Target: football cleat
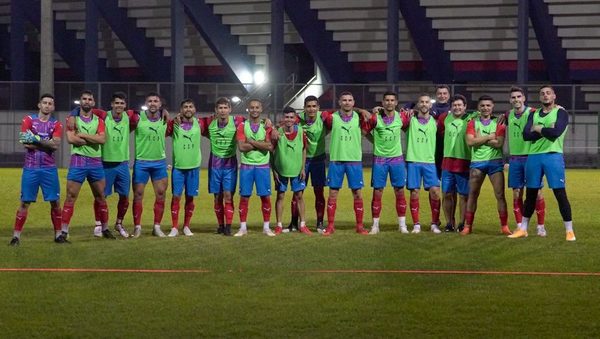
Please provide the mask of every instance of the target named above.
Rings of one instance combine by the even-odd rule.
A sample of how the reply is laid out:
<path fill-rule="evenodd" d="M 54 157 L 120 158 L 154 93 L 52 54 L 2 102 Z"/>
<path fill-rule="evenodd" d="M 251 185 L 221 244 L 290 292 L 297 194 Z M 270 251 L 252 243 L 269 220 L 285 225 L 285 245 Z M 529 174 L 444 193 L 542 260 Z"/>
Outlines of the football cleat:
<path fill-rule="evenodd" d="M 435 234 L 440 234 L 442 232 L 439 228 L 437 224 L 433 223 L 435 224 L 431 224 L 430 228 L 431 232 L 433 232 Z"/>
<path fill-rule="evenodd" d="M 456 229 L 457 232 L 462 232 L 464 228 L 464 223 L 459 223 L 459 224 Z"/>
<path fill-rule="evenodd" d="M 231 231 L 231 225 L 226 225 L 225 224 L 224 231 L 223 235 L 226 236 L 232 236 Z"/>
<path fill-rule="evenodd" d="M 95 226 L 94 228 L 93 235 L 96 237 L 103 237 L 102 230 L 102 226 Z"/>
<path fill-rule="evenodd" d="M 505 225 L 501 227 L 501 233 L 503 233 L 505 235 L 511 235 L 512 233 L 507 225 Z"/>
<path fill-rule="evenodd" d="M 116 231 L 124 238 L 128 238 L 130 236 L 129 234 L 124 228 L 121 224 L 116 224 L 115 227 L 115 231 Z"/>
<path fill-rule="evenodd" d="M 444 232 L 454 232 L 455 230 L 454 226 L 450 223 L 447 223 L 447 224 L 444 229 Z"/>
<path fill-rule="evenodd" d="M 416 234 L 417 234 L 421 232 L 421 228 L 420 224 L 415 224 L 412 231 L 411 232 L 411 233 Z"/>
<path fill-rule="evenodd" d="M 179 235 L 179 233 L 178 229 L 173 227 L 170 232 L 167 236 L 170 237 L 175 237 Z"/>
<path fill-rule="evenodd" d="M 153 227 L 152 235 L 158 237 L 164 237 L 166 236 L 160 228 L 161 227 L 157 225 Z"/>
<path fill-rule="evenodd" d="M 276 226 L 274 230 L 275 235 L 278 235 L 282 233 L 283 232 L 283 228 L 280 226 Z"/>
<path fill-rule="evenodd" d="M 242 229 L 238 230 L 238 232 L 234 234 L 235 237 L 239 237 L 246 236 L 248 232 L 247 231 L 246 229 Z"/>
<path fill-rule="evenodd" d="M 460 233 L 460 235 L 468 235 L 472 233 L 472 229 L 471 226 L 467 226 L 465 225 Z"/>
<path fill-rule="evenodd" d="M 566 234 L 566 241 L 576 241 L 576 239 L 575 235 L 573 231 L 567 231 Z"/>
<path fill-rule="evenodd" d="M 223 234 L 224 232 L 224 225 L 219 225 L 215 233 L 216 234 Z"/>
<path fill-rule="evenodd" d="M 329 226 L 323 231 L 322 235 L 324 236 L 328 236 L 332 235 L 335 231 L 335 228 L 333 226 Z"/>
<path fill-rule="evenodd" d="M 379 227 L 377 227 L 373 226 L 370 231 L 369 234 L 374 235 L 379 233 Z"/>
<path fill-rule="evenodd" d="M 537 235 L 541 237 L 546 237 L 547 235 L 546 229 L 545 229 L 544 225 L 538 225 L 537 228 Z"/>
<path fill-rule="evenodd" d="M 141 236 L 142 230 L 141 226 L 135 226 L 134 229 L 132 236 L 134 238 L 139 238 Z"/>
<path fill-rule="evenodd" d="M 55 243 L 63 244 L 68 243 L 69 243 L 68 238 L 68 233 L 64 232 L 61 232 L 61 234 L 54 238 L 56 239 L 54 239 Z"/>
<path fill-rule="evenodd" d="M 360 227 L 356 227 L 355 232 L 362 235 L 369 235 L 369 231 L 364 228 L 363 226 L 358 226 Z"/>
<path fill-rule="evenodd" d="M 190 229 L 190 228 L 186 226 L 186 227 L 183 228 L 183 234 L 186 236 L 193 236 L 194 234 Z M 224 233 L 224 232 L 223 230 L 223 235 Z M 224 228 L 222 229 L 224 230 Z"/>
<path fill-rule="evenodd" d="M 263 229 L 263 234 L 268 235 L 266 236 L 273 237 L 277 235 L 269 228 L 265 228 L 267 229 Z"/>
<path fill-rule="evenodd" d="M 403 234 L 408 234 L 409 232 L 407 228 L 407 226 L 399 226 L 399 232 L 401 232 Z"/>
<path fill-rule="evenodd" d="M 317 222 L 317 231 L 318 233 L 322 233 L 323 232 L 325 228 L 324 224 L 322 220 L 318 221 Z"/>
<path fill-rule="evenodd" d="M 507 237 L 512 239 L 519 238 L 524 238 L 528 237 L 528 232 L 519 228 L 512 233 L 512 234 L 507 236 Z"/>
<path fill-rule="evenodd" d="M 9 245 L 12 246 L 18 246 L 20 245 L 20 241 L 19 237 L 13 237 L 10 242 Z"/>
<path fill-rule="evenodd" d="M 312 233 L 308 227 L 306 226 L 301 226 L 300 228 L 300 232 L 307 235 L 312 235 Z"/>
<path fill-rule="evenodd" d="M 102 237 L 108 239 L 116 239 L 116 238 L 109 229 L 106 229 L 102 231 Z"/>

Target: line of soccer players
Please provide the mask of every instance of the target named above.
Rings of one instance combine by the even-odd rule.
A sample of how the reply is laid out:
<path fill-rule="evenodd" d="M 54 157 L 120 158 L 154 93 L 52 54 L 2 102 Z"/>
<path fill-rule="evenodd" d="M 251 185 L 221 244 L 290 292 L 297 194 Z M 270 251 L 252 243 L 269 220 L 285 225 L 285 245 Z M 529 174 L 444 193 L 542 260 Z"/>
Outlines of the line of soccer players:
<path fill-rule="evenodd" d="M 17 211 L 11 245 L 18 245 L 29 207 L 41 186 L 44 200 L 50 202 L 56 243 L 67 243 L 70 221 L 81 186 L 86 179 L 94 195 L 95 236 L 115 239 L 108 225 L 108 207 L 105 198 L 115 189 L 119 196 L 115 229 L 122 237 L 139 237 L 142 233 L 143 198 L 146 184 L 151 180 L 155 194 L 153 236 L 165 237 L 161 227 L 168 184 L 165 137 L 172 137 L 173 161 L 171 180 L 172 196 L 171 205 L 172 227 L 167 237 L 179 235 L 180 201 L 185 189 L 183 234 L 191 236 L 190 224 L 194 210 L 194 199 L 198 194 L 202 135 L 210 141 L 209 176 L 208 190 L 213 195 L 218 234 L 230 236 L 234 210 L 233 197 L 237 184 L 238 170 L 236 147 L 240 153 L 240 191 L 239 210 L 240 226 L 235 236 L 247 235 L 248 202 L 254 187 L 261 200 L 264 234 L 271 237 L 294 229 L 306 234 L 312 233 L 307 225 L 303 192 L 310 177 L 315 196 L 316 229 L 326 237 L 334 233 L 338 194 L 345 176 L 352 192 L 357 234 L 378 234 L 383 192 L 388 177 L 394 190 L 399 231 L 407 234 L 405 187 L 411 192 L 409 205 L 413 222 L 412 233 L 421 233 L 419 194 L 421 186 L 428 192 L 431 215 L 430 232 L 441 233 L 440 206 L 447 221 L 444 231 L 467 235 L 472 232 L 479 193 L 485 177 L 489 176 L 495 194 L 502 233 L 511 238 L 527 237 L 528 224 L 533 212 L 537 212 L 537 235 L 546 236 L 544 222 L 545 204 L 540 191 L 544 174 L 558 202 L 566 230 L 566 240 L 574 242 L 570 205 L 566 195 L 563 142 L 568 123 L 568 113 L 555 103 L 556 96 L 551 86 L 540 87 L 541 110 L 525 106 L 525 92 L 516 86 L 510 89 L 511 110 L 498 118 L 493 117 L 494 99 L 485 95 L 479 98 L 477 112 L 467 113 L 467 99 L 461 95 L 450 97 L 448 86 L 437 87 L 435 105 L 428 94 L 420 95 L 415 105 L 408 105 L 397 111 L 398 100 L 395 92 L 384 93 L 381 105 L 370 111 L 357 108 L 351 92 L 340 93 L 337 111 L 321 111 L 317 97 L 305 98 L 303 111 L 298 114 L 287 106 L 277 127 L 261 117 L 263 109 L 261 100 L 252 99 L 247 102 L 248 117 L 231 116 L 231 102 L 226 98 L 218 98 L 213 116 L 198 118 L 193 100 L 183 100 L 175 117 L 170 120 L 157 92 L 146 95 L 146 110 L 139 112 L 128 110 L 125 94 L 118 92 L 112 96 L 110 112 L 96 109 L 92 91 L 82 91 L 79 107 L 71 112 L 66 124 L 67 141 L 71 144 L 71 160 L 67 177 L 67 193 L 62 210 L 54 152 L 60 143 L 62 124 L 53 117 L 54 99 L 50 94 L 41 95 L 38 105 L 39 112 L 24 117 L 19 140 L 26 149 L 22 180 L 21 205 Z M 371 208 L 373 224 L 369 232 L 364 227 L 362 135 L 373 143 L 372 188 Z M 505 199 L 503 148 L 506 135 L 510 152 L 508 186 L 513 189 L 513 207 L 517 228 L 513 233 L 509 230 L 507 204 Z M 289 183 L 292 191 L 292 222 L 285 230 L 282 221 L 284 196 Z M 133 188 L 133 231 L 131 235 L 122 225 L 128 208 L 130 184 Z M 271 172 L 276 185 L 276 227 L 271 231 Z M 135 158 L 132 180 L 129 169 L 129 135 L 134 132 Z M 325 176 L 325 135 L 330 133 L 328 172 Z M 406 158 L 402 152 L 401 131 L 406 133 Z M 329 196 L 325 204 L 324 186 L 329 186 Z M 323 222 L 326 206 L 327 226 Z"/>

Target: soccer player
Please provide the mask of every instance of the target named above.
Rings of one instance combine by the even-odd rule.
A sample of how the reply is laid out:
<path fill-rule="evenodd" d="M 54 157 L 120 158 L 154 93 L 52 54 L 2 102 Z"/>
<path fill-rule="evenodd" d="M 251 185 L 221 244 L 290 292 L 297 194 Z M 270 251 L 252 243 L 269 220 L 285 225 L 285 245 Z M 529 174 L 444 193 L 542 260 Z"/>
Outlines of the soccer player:
<path fill-rule="evenodd" d="M 54 153 L 59 148 L 62 132 L 62 124 L 52 114 L 55 108 L 54 97 L 50 94 L 42 94 L 38 103 L 38 112 L 26 116 L 22 121 L 19 141 L 23 144 L 25 151 L 25 161 L 21 181 L 21 203 L 17 211 L 14 226 L 13 237 L 10 242 L 10 246 L 18 246 L 20 242 L 21 232 L 26 221 L 30 204 L 36 201 L 39 188 L 41 187 L 44 201 L 50 202 L 50 214 L 55 233 L 55 241 L 62 244 L 67 239 L 61 236 L 61 225 L 60 188 Z"/>
<path fill-rule="evenodd" d="M 513 209 L 515 218 L 518 229 L 521 225 L 522 221 L 523 201 L 525 182 L 525 166 L 531 142 L 523 140 L 523 129 L 529 117 L 535 110 L 525 104 L 526 98 L 524 90 L 518 87 L 512 87 L 510 90 L 510 101 L 512 108 L 505 116 L 506 128 L 510 155 L 509 162 L 508 187 L 513 189 Z M 546 236 L 546 231 L 544 226 L 545 212 L 545 202 L 542 194 L 542 190 L 539 190 L 536 202 L 537 226 L 537 234 L 540 236 Z"/>
<path fill-rule="evenodd" d="M 402 153 L 401 136 L 401 131 L 406 119 L 406 115 L 402 115 L 395 109 L 398 103 L 396 93 L 388 92 L 383 94 L 382 106 L 375 107 L 368 122 L 367 131 L 373 134 L 374 153 L 371 185 L 373 189 L 371 208 L 373 223 L 369 234 L 379 234 L 379 223 L 382 204 L 383 191 L 389 175 L 396 199 L 396 209 L 400 231 L 408 234 L 406 223 L 406 200 L 404 194 L 404 188 L 406 181 L 406 167 Z"/>
<path fill-rule="evenodd" d="M 469 171 L 471 155 L 470 150 L 466 143 L 466 130 L 468 122 L 473 118 L 473 114 L 466 113 L 467 101 L 465 97 L 459 94 L 451 99 L 452 108 L 450 113 L 443 113 L 437 120 L 438 136 L 443 134 L 444 142 L 444 147 L 442 167 L 442 187 L 443 198 L 442 205 L 447 224 L 444 230 L 445 232 L 462 231 L 464 226 L 467 200 L 469 192 Z M 455 212 L 458 205 L 459 211 L 459 217 L 460 223 L 456 227 Z"/>
<path fill-rule="evenodd" d="M 295 110 L 290 107 L 285 107 L 283 111 L 284 118 L 283 122 L 284 126 L 279 128 L 278 133 L 272 135 L 272 139 L 274 144 L 273 175 L 277 189 L 276 212 L 276 218 L 277 224 L 275 230 L 275 234 L 280 234 L 283 230 L 282 224 L 283 204 L 288 184 L 290 184 L 294 199 L 296 200 L 300 222 L 299 232 L 310 235 L 311 232 L 306 225 L 305 216 L 305 206 L 303 198 L 303 194 L 305 187 L 305 175 L 306 151 L 307 139 L 302 127 L 296 123 L 297 116 Z"/>
<path fill-rule="evenodd" d="M 450 92 L 450 86 L 443 84 L 436 86 L 436 99 L 432 106 L 430 114 L 434 117 L 437 121 L 442 114 L 447 114 L 451 111 Z M 436 141 L 436 152 L 435 157 L 436 171 L 439 179 L 441 179 L 442 173 L 442 167 L 444 148 L 444 141 L 443 134 L 438 134 Z"/>
<path fill-rule="evenodd" d="M 543 85 L 539 91 L 542 108 L 530 114 L 523 130 L 523 139 L 531 142 L 525 169 L 526 195 L 522 221 L 521 225 L 510 238 L 516 238 L 527 237 L 528 223 L 535 209 L 538 193 L 542 186 L 542 179 L 544 175 L 557 200 L 566 231 L 566 241 L 576 241 L 572 223 L 571 208 L 565 189 L 565 168 L 563 154 L 563 144 L 568 124 L 568 113 L 563 108 L 559 108 L 556 104 L 556 95 L 551 85 Z"/>
<path fill-rule="evenodd" d="M 214 209 L 218 223 L 217 234 L 222 234 L 226 236 L 230 236 L 234 210 L 233 196 L 236 188 L 237 180 L 236 133 L 238 126 L 244 124 L 245 118 L 240 116 L 234 117 L 230 115 L 232 109 L 230 100 L 224 97 L 220 97 L 215 103 L 215 114 L 213 117 L 200 119 L 202 134 L 210 140 L 211 150 L 209 161 L 209 193 L 214 194 Z"/>
<path fill-rule="evenodd" d="M 306 182 L 310 179 L 315 197 L 315 206 L 318 232 L 322 233 L 324 229 L 323 221 L 325 206 L 324 188 L 327 184 L 325 170 L 325 138 L 327 131 L 323 122 L 324 116 L 320 109 L 318 98 L 314 96 L 307 96 L 304 101 L 304 110 L 298 114 L 301 127 L 304 131 L 307 139 L 306 160 L 305 166 Z M 294 230 L 298 227 L 298 210 L 295 197 L 291 201 L 292 207 L 292 221 L 289 227 L 290 232 Z"/>
<path fill-rule="evenodd" d="M 417 109 L 417 115 L 410 118 L 407 129 L 407 153 L 406 157 L 407 165 L 407 187 L 410 191 L 410 204 L 411 214 L 414 225 L 412 232 L 416 234 L 421 232 L 421 228 L 419 216 L 419 193 L 422 181 L 425 190 L 429 192 L 429 200 L 432 217 L 430 231 L 437 234 L 442 233 L 439 228 L 440 222 L 439 218 L 440 212 L 440 187 L 439 179 L 436 174 L 435 160 L 436 138 L 437 128 L 435 119 L 430 113 L 432 104 L 430 95 L 423 94 L 419 96 L 416 107 Z M 407 233 L 409 230 L 400 228 L 402 233 Z"/>
<path fill-rule="evenodd" d="M 482 95 L 478 100 L 479 117 L 470 121 L 468 124 L 466 134 L 466 143 L 471 149 L 471 160 L 469 182 L 469 192 L 465 216 L 465 224 L 463 230 L 459 233 L 462 235 L 467 235 L 471 233 L 475 214 L 477 207 L 477 202 L 484 179 L 488 175 L 492 185 L 497 202 L 497 206 L 501 227 L 501 233 L 508 235 L 512 233 L 507 225 L 507 207 L 505 196 L 502 147 L 503 147 L 505 135 L 505 128 L 503 124 L 498 124 L 496 120 L 492 115 L 494 105 L 494 101 L 492 97 L 487 95 Z"/>
<path fill-rule="evenodd" d="M 365 235 L 369 233 L 364 227 L 363 222 L 364 211 L 362 193 L 363 182 L 362 159 L 362 134 L 365 133 L 364 113 L 359 114 L 354 109 L 355 101 L 353 95 L 349 92 L 341 92 L 338 102 L 340 109 L 334 113 L 326 115 L 325 124 L 326 128 L 331 130 L 330 155 L 330 160 L 327 179 L 329 188 L 329 194 L 327 205 L 328 226 L 322 234 L 327 237 L 335 232 L 335 216 L 337 204 L 337 197 L 345 175 L 348 181 L 348 186 L 352 191 L 356 224 L 356 232 Z"/>
<path fill-rule="evenodd" d="M 247 104 L 247 108 L 249 116 L 248 120 L 238 126 L 236 137 L 241 155 L 240 180 L 240 201 L 239 205 L 240 225 L 240 229 L 234 236 L 240 237 L 247 235 L 247 226 L 248 202 L 253 190 L 253 186 L 256 185 L 256 191 L 261 200 L 263 219 L 263 233 L 268 236 L 275 236 L 275 234 L 270 228 L 271 200 L 270 202 L 271 189 L 270 168 L 270 153 L 273 149 L 271 138 L 272 129 L 266 126 L 261 120 L 261 115 L 263 110 L 263 106 L 261 101 L 257 99 L 250 99 Z"/>
<path fill-rule="evenodd" d="M 67 177 L 67 193 L 62 212 L 62 232 L 61 236 L 65 242 L 68 235 L 70 221 L 74 211 L 74 205 L 78 197 L 83 181 L 87 180 L 90 185 L 94 199 L 94 209 L 96 220 L 100 220 L 102 237 L 115 239 L 108 227 L 108 207 L 104 196 L 105 182 L 105 176 L 103 168 L 101 145 L 105 143 L 106 138 L 104 121 L 100 119 L 91 112 L 95 102 L 92 91 L 84 90 L 80 97 L 79 115 L 75 119 L 75 128 L 67 128 L 67 140 L 71 145 L 71 160 Z"/>
<path fill-rule="evenodd" d="M 172 228 L 168 236 L 175 237 L 179 234 L 179 216 L 181 196 L 185 187 L 185 211 L 183 233 L 187 236 L 192 236 L 193 234 L 190 229 L 190 222 L 195 208 L 194 201 L 194 197 L 198 195 L 200 167 L 201 163 L 201 129 L 197 118 L 195 118 L 196 110 L 193 100 L 189 99 L 184 99 L 180 104 L 180 113 L 179 117 L 180 121 L 177 125 L 174 119 L 169 121 L 167 129 L 167 136 L 172 136 L 173 140 L 172 150 L 173 152 L 173 165 L 171 178 L 172 184 L 171 217 L 172 215 Z"/>
<path fill-rule="evenodd" d="M 152 235 L 159 237 L 166 237 L 160 227 L 164 211 L 166 190 L 168 186 L 168 180 L 165 147 L 165 136 L 167 124 L 163 114 L 161 98 L 158 93 L 152 92 L 146 95 L 145 104 L 148 110 L 140 111 L 139 120 L 135 129 L 135 162 L 133 172 L 133 187 L 134 195 L 133 208 L 134 228 L 133 237 L 138 238 L 141 234 L 141 220 L 143 209 L 143 198 L 146 185 L 150 178 L 155 192 L 154 212 L 154 225 Z"/>

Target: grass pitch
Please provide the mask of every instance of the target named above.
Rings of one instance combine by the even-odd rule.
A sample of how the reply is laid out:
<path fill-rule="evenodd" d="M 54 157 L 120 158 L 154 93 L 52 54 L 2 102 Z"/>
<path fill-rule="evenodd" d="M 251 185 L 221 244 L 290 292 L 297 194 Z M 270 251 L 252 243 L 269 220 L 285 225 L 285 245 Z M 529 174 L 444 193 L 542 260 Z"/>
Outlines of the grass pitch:
<path fill-rule="evenodd" d="M 145 198 L 144 233 L 141 238 L 114 241 L 92 238 L 93 214 L 89 187 L 84 187 L 75 208 L 70 245 L 53 244 L 48 204 L 40 202 L 32 205 L 19 248 L 8 247 L 19 197 L 20 169 L 0 169 L 5 192 L 0 203 L 2 221 L 0 247 L 1 268 L 113 269 L 136 270 L 200 270 L 194 273 L 79 272 L 42 272 L 0 271 L 0 331 L 3 337 L 382 337 L 596 337 L 600 335 L 600 311 L 597 304 L 600 293 L 600 238 L 595 227 L 600 214 L 596 209 L 598 199 L 594 187 L 600 172 L 588 170 L 569 170 L 567 190 L 572 204 L 576 243 L 564 241 L 564 230 L 552 192 L 546 189 L 548 237 L 510 240 L 500 235 L 494 199 L 489 183 L 484 184 L 473 234 L 467 237 L 451 234 L 436 235 L 426 232 L 416 235 L 398 233 L 391 188 L 385 192 L 380 235 L 360 236 L 353 232 L 354 219 L 350 191 L 344 188 L 340 193 L 336 222 L 338 231 L 328 239 L 318 235 L 284 234 L 271 239 L 261 234 L 260 201 L 254 197 L 250 200 L 249 235 L 243 238 L 228 238 L 212 234 L 215 228 L 212 198 L 206 192 L 206 171 L 202 172 L 201 191 L 192 225 L 195 236 L 161 240 L 150 236 L 153 196 L 149 188 Z M 582 272 L 590 275 L 513 275 L 509 272 Z M 306 193 L 309 226 L 314 227 L 314 198 L 309 188 Z M 427 196 L 422 193 L 421 218 L 425 226 L 430 220 Z M 365 208 L 369 207 L 371 188 L 364 189 Z M 167 209 L 162 230 L 168 231 L 170 219 Z M 109 198 L 111 213 L 115 210 L 116 198 Z M 65 187 L 65 171 L 61 171 L 61 189 Z M 131 216 L 128 212 L 125 225 L 131 230 Z M 370 212 L 365 212 L 366 225 L 370 227 Z M 474 274 L 477 272 L 503 272 L 507 274 Z M 459 271 L 439 275 L 433 271 Z M 365 183 L 370 181 L 370 173 L 365 171 Z M 511 192 L 506 192 L 510 207 Z"/>

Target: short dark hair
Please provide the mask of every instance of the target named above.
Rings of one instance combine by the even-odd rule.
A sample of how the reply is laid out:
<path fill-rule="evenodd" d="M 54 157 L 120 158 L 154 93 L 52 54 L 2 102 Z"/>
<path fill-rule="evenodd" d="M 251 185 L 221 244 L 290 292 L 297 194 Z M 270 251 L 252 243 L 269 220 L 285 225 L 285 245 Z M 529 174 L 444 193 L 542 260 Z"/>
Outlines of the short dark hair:
<path fill-rule="evenodd" d="M 194 101 L 190 98 L 187 98 L 183 99 L 180 103 L 180 108 L 183 107 L 184 104 L 189 103 L 190 103 L 195 106 L 195 105 Z"/>
<path fill-rule="evenodd" d="M 254 101 L 257 102 L 259 102 L 261 105 L 262 107 L 263 103 L 262 100 L 261 100 L 257 98 L 252 98 L 247 101 L 247 105 Z"/>
<path fill-rule="evenodd" d="M 524 90 L 520 87 L 516 86 L 512 86 L 509 93 L 518 92 L 522 93 L 524 95 L 526 94 Z"/>
<path fill-rule="evenodd" d="M 387 96 L 394 96 L 397 100 L 397 94 L 394 92 L 388 91 L 384 93 L 382 97 L 383 98 L 385 98 Z"/>
<path fill-rule="evenodd" d="M 483 95 L 479 97 L 478 102 L 485 101 L 492 101 L 493 104 L 494 100 L 490 95 Z"/>
<path fill-rule="evenodd" d="M 339 94 L 339 98 L 343 97 L 341 96 L 349 95 L 353 97 L 354 97 L 352 93 L 348 91 L 344 91 Z"/>
<path fill-rule="evenodd" d="M 319 101 L 317 97 L 313 95 L 309 95 L 311 96 L 307 96 L 304 100 L 304 104 L 305 106 L 308 102 L 312 101 L 316 101 L 317 103 L 317 105 L 319 105 Z"/>
<path fill-rule="evenodd" d="M 88 95 L 89 95 L 93 97 L 94 95 L 92 91 L 87 89 L 83 90 L 80 94 L 80 97 L 82 97 L 82 96 L 87 94 Z"/>
<path fill-rule="evenodd" d="M 39 101 L 40 102 L 45 98 L 50 98 L 54 100 L 55 100 L 54 96 L 52 94 L 48 93 L 44 93 L 40 96 Z"/>
<path fill-rule="evenodd" d="M 436 93 L 438 89 L 447 89 L 449 93 L 450 91 L 450 86 L 446 84 L 440 84 L 436 85 Z"/>
<path fill-rule="evenodd" d="M 111 102 L 114 102 L 115 99 L 120 99 L 126 101 L 127 97 L 125 93 L 121 91 L 118 91 L 113 93 L 111 98 Z"/>
<path fill-rule="evenodd" d="M 466 97 L 460 94 L 455 94 L 451 99 L 451 101 L 449 102 L 454 103 L 456 101 L 462 101 L 465 106 L 467 105 L 467 101 Z"/>
<path fill-rule="evenodd" d="M 162 99 L 159 93 L 155 92 L 148 92 L 145 97 L 146 101 L 149 97 L 155 96 L 162 100 Z"/>
<path fill-rule="evenodd" d="M 418 94 L 420 95 L 416 98 L 419 99 L 422 97 L 426 96 L 430 98 L 431 98 L 431 95 L 427 93 L 424 92 L 420 94 Z"/>
<path fill-rule="evenodd" d="M 545 84 L 541 86 L 540 86 L 538 90 L 539 91 L 540 91 L 544 88 L 550 88 L 553 92 L 555 91 L 552 85 L 550 84 Z"/>
<path fill-rule="evenodd" d="M 231 108 L 231 100 L 226 97 L 220 97 L 216 100 L 215 104 L 215 108 L 218 108 L 219 105 L 226 105 Z"/>
<path fill-rule="evenodd" d="M 282 112 L 284 115 L 288 113 L 296 113 L 296 110 L 293 108 L 289 106 L 287 106 L 283 108 Z"/>

